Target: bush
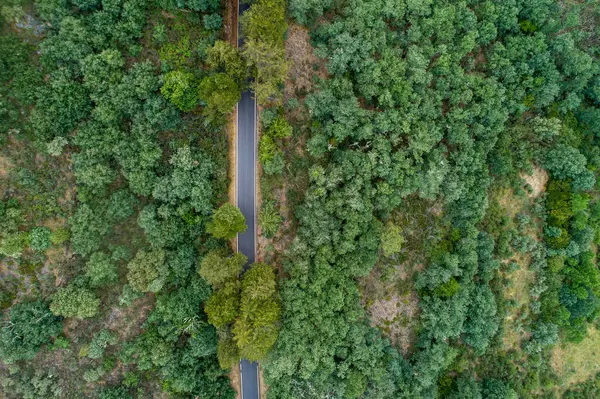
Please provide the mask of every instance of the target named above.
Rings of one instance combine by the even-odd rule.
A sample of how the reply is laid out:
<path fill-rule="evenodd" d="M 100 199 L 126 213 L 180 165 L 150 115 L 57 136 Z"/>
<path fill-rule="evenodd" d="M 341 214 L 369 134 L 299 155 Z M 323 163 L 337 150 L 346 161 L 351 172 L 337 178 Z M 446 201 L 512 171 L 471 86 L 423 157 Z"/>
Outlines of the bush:
<path fill-rule="evenodd" d="M 199 100 L 197 91 L 195 78 L 192 73 L 179 70 L 168 72 L 164 77 L 164 83 L 160 90 L 164 97 L 166 98 L 178 108 L 182 111 L 189 111 L 196 107 Z"/>
<path fill-rule="evenodd" d="M 104 388 L 99 394 L 99 399 L 133 399 L 129 392 L 126 388 L 121 386 L 113 387 Z"/>
<path fill-rule="evenodd" d="M 274 236 L 277 232 L 282 222 L 282 218 L 277 209 L 275 201 L 265 201 L 263 205 L 262 209 L 259 215 L 259 224 L 265 237 L 270 238 Z"/>
<path fill-rule="evenodd" d="M 68 228 L 58 228 L 53 231 L 52 232 L 50 236 L 50 240 L 52 244 L 57 246 L 62 244 L 70 239 L 70 232 Z"/>
<path fill-rule="evenodd" d="M 93 292 L 84 288 L 80 288 L 70 285 L 65 288 L 59 289 L 52 299 L 50 309 L 53 314 L 68 317 L 73 317 L 81 319 L 93 317 L 98 313 L 100 301 Z"/>
<path fill-rule="evenodd" d="M 385 227 L 382 233 L 381 238 L 381 247 L 383 251 L 384 256 L 388 257 L 395 254 L 399 253 L 405 240 L 403 236 L 401 227 L 395 225 L 391 222 L 388 222 Z"/>
<path fill-rule="evenodd" d="M 271 176 L 277 175 L 281 175 L 285 166 L 285 161 L 281 153 L 282 152 L 276 152 L 272 158 L 265 161 L 263 165 L 263 169 L 266 175 Z"/>
<path fill-rule="evenodd" d="M 29 244 L 29 234 L 25 232 L 8 233 L 3 237 L 0 243 L 0 254 L 2 254 L 9 257 L 18 258 L 20 257 L 23 251 Z"/>
<path fill-rule="evenodd" d="M 94 252 L 91 256 L 85 266 L 85 274 L 89 279 L 92 287 L 98 287 L 115 282 L 118 278 L 116 266 L 109 255 L 103 252 Z"/>
<path fill-rule="evenodd" d="M 97 359 L 101 358 L 104 354 L 104 350 L 110 345 L 114 345 L 118 342 L 118 338 L 116 334 L 108 330 L 104 329 L 98 333 L 94 335 L 88 349 L 87 357 L 93 359 Z"/>

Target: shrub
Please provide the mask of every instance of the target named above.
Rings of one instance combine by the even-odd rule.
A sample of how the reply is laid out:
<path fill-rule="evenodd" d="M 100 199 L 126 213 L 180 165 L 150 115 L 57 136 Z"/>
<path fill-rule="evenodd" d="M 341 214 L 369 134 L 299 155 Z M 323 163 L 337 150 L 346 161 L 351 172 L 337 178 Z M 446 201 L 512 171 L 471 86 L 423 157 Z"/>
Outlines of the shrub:
<path fill-rule="evenodd" d="M 117 267 L 111 259 L 109 255 L 103 252 L 94 252 L 91 256 L 85 266 L 85 274 L 89 279 L 92 287 L 98 287 L 112 283 L 116 281 L 118 277 L 117 272 Z"/>
<path fill-rule="evenodd" d="M 261 228 L 264 235 L 269 238 L 274 236 L 277 232 L 282 222 L 282 218 L 277 209 L 275 201 L 265 201 L 263 205 L 262 209 L 259 215 L 259 224 Z"/>
<path fill-rule="evenodd" d="M 183 111 L 189 111 L 196 107 L 199 100 L 194 76 L 192 73 L 179 70 L 168 72 L 164 77 L 164 83 L 160 90 L 164 97 L 166 98 L 178 108 Z"/>
<path fill-rule="evenodd" d="M 93 317 L 98 313 L 100 301 L 93 292 L 84 288 L 79 288 L 72 285 L 59 289 L 52 299 L 50 309 L 53 314 L 68 317 L 73 317 L 81 319 Z"/>
<path fill-rule="evenodd" d="M 55 229 L 50 236 L 50 240 L 53 245 L 57 245 L 57 246 L 62 244 L 70 239 L 70 232 L 68 228 L 64 228 L 63 227 Z"/>

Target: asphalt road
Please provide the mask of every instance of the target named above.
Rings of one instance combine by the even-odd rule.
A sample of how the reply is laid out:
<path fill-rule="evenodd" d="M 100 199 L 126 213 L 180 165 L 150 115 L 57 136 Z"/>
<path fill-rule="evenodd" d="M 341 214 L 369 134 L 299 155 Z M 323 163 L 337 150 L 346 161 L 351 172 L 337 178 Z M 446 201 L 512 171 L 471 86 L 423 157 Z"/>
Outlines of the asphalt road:
<path fill-rule="evenodd" d="M 255 261 L 256 213 L 255 199 L 256 169 L 256 153 L 257 149 L 256 136 L 256 122 L 257 112 L 256 103 L 250 90 L 245 90 L 237 107 L 237 148 L 236 179 L 237 183 L 236 194 L 237 205 L 245 217 L 248 228 L 244 233 L 238 235 L 238 251 L 244 254 L 249 258 L 246 268 Z M 243 359 L 240 364 L 242 399 L 259 399 L 258 366 L 257 362 L 250 362 Z M 239 16 L 247 9 L 248 5 L 238 3 Z M 238 47 L 243 46 L 243 37 L 239 34 L 240 28 L 238 23 Z"/>
<path fill-rule="evenodd" d="M 238 251 L 248 256 L 248 267 L 255 259 L 255 193 L 256 171 L 256 103 L 250 91 L 245 91 L 242 95 L 237 111 L 237 205 L 245 217 L 248 228 L 244 233 L 238 234 Z M 240 362 L 242 399 L 259 399 L 258 366 L 256 362 L 251 363 L 245 359 Z"/>

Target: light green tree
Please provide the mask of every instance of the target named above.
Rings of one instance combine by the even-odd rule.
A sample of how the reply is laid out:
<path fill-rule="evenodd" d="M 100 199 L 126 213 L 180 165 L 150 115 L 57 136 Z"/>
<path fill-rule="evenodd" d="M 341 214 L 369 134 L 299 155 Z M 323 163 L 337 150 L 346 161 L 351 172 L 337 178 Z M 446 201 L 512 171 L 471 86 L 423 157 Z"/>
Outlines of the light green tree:
<path fill-rule="evenodd" d="M 207 231 L 216 238 L 227 239 L 235 238 L 236 234 L 244 232 L 247 228 L 244 216 L 238 208 L 229 203 L 225 203 L 213 213 L 212 221 L 207 224 Z"/>
<path fill-rule="evenodd" d="M 139 292 L 158 292 L 164 284 L 166 277 L 165 252 L 162 250 L 153 250 L 149 251 L 139 250 L 134 259 L 129 262 L 127 278 L 130 285 L 133 289 Z"/>
<path fill-rule="evenodd" d="M 100 301 L 93 292 L 87 289 L 73 286 L 75 285 L 70 285 L 65 288 L 59 289 L 52 299 L 50 306 L 50 309 L 53 314 L 66 317 L 74 317 L 80 319 L 90 318 L 96 315 L 99 309 Z"/>

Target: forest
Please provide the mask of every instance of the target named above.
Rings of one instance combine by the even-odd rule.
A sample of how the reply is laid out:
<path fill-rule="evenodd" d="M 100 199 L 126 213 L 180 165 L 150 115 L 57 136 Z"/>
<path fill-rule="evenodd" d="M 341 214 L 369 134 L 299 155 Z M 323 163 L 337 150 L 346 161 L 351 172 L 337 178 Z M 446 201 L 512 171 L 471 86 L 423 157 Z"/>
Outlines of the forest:
<path fill-rule="evenodd" d="M 594 0 L 252 0 L 238 22 L 244 45 L 237 46 L 237 3 L 213 0 L 0 0 L 0 398 L 240 398 L 239 359 L 260 361 L 262 399 L 373 399 L 406 398 L 440 399 L 600 398 L 600 268 L 600 4 Z M 235 237 L 248 229 L 243 214 L 234 206 L 235 108 L 244 90 L 250 90 L 258 104 L 258 252 L 255 264 L 236 251 Z"/>

